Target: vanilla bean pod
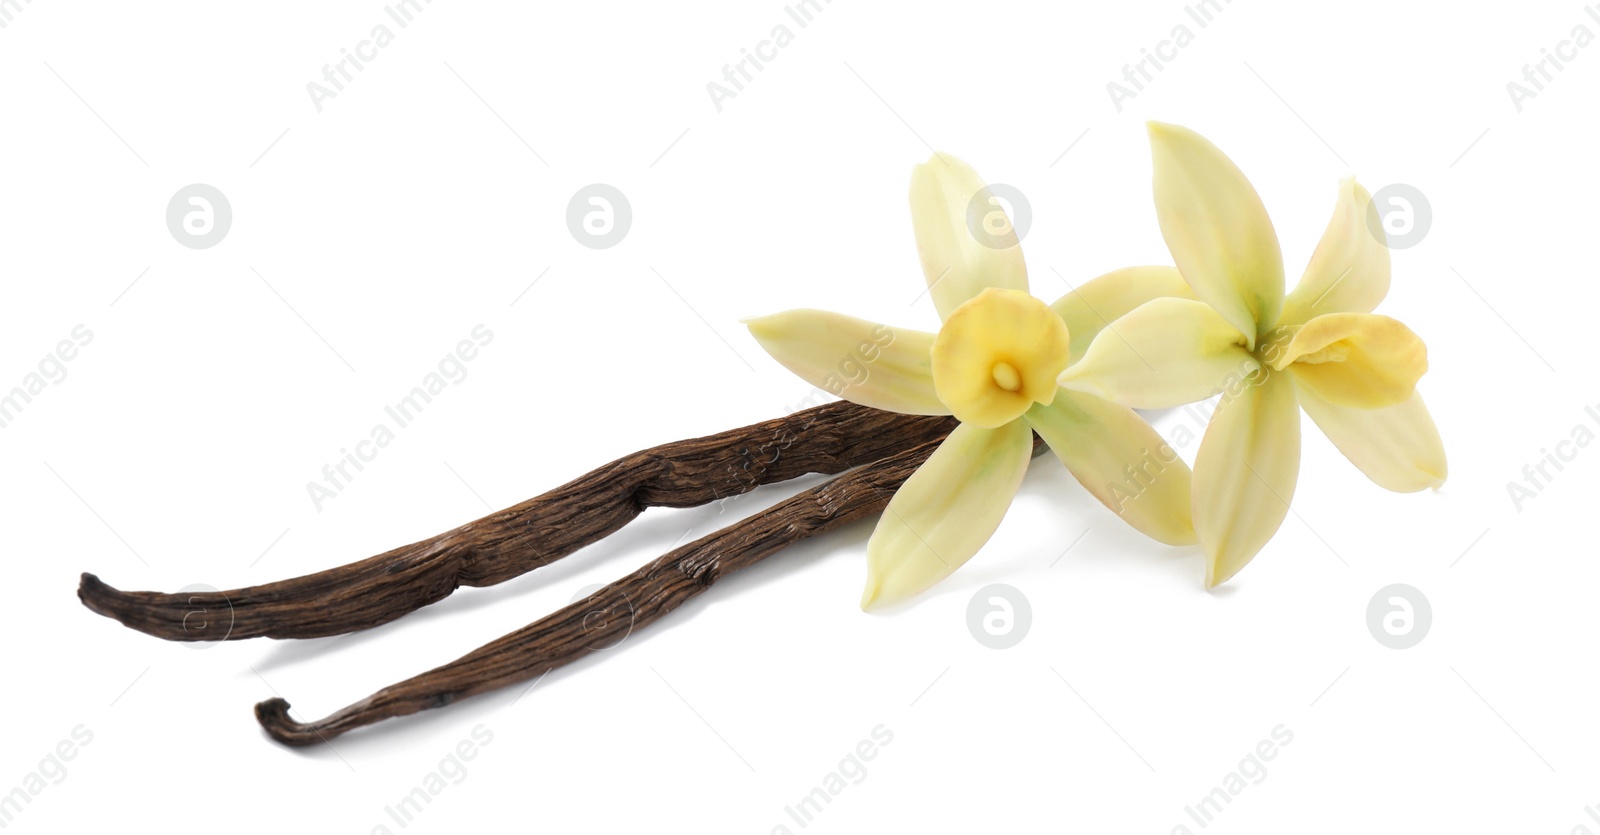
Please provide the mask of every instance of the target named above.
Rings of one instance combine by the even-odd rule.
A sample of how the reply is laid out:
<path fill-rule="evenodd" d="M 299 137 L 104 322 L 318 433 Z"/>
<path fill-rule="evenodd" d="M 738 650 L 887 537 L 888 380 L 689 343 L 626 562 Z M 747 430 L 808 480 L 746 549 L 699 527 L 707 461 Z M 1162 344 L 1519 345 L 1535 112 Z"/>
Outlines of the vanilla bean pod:
<path fill-rule="evenodd" d="M 85 572 L 77 594 L 89 609 L 159 638 L 183 641 L 232 640 L 255 637 L 308 638 L 340 634 L 377 626 L 446 597 L 459 586 L 486 586 L 503 582 L 565 556 L 622 528 L 648 507 L 691 507 L 810 473 L 837 473 L 942 438 L 956 425 L 951 418 L 900 415 L 841 401 L 721 433 L 662 445 L 622 457 L 556 489 L 434 537 L 330 570 L 267 584 L 204 594 L 119 591 Z M 197 609 L 221 610 L 231 608 L 231 629 L 186 629 Z"/>
<path fill-rule="evenodd" d="M 458 700 L 531 679 L 575 660 L 596 649 L 613 647 L 634 630 L 648 625 L 709 588 L 724 575 L 759 562 L 787 546 L 882 510 L 902 483 L 930 456 L 939 442 L 929 441 L 801 492 L 767 510 L 673 550 L 590 596 L 437 668 L 385 688 L 322 719 L 303 723 L 289 717 L 289 703 L 278 697 L 256 704 L 256 718 L 272 738 L 289 745 L 311 745 L 377 721 L 449 705 Z M 1042 442 L 1035 436 L 1035 455 L 1043 449 Z"/>

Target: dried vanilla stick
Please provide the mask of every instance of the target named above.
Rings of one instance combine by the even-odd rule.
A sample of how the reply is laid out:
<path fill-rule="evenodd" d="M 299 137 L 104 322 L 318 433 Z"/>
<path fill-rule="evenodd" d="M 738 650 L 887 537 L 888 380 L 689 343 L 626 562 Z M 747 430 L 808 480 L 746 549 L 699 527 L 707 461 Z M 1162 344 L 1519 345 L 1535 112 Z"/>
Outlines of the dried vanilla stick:
<path fill-rule="evenodd" d="M 380 625 L 448 596 L 458 587 L 498 584 L 566 556 L 617 531 L 649 507 L 693 507 L 810 473 L 838 473 L 944 437 L 955 425 L 954 419 L 896 414 L 845 402 L 836 402 L 718 434 L 661 445 L 620 458 L 558 488 L 436 536 L 353 563 L 296 578 L 208 594 L 119 591 L 86 572 L 77 594 L 89 609 L 156 637 L 180 641 L 233 640 L 256 637 L 309 638 L 341 634 Z M 196 609 L 231 610 L 231 630 L 185 628 Z"/>
<path fill-rule="evenodd" d="M 881 511 L 901 484 L 932 454 L 941 438 L 935 438 L 800 493 L 760 513 L 673 550 L 601 590 L 447 664 L 385 688 L 322 719 L 303 723 L 288 717 L 289 702 L 277 697 L 257 704 L 256 716 L 269 735 L 286 745 L 311 745 L 369 724 L 451 704 L 458 700 L 534 678 L 599 649 L 615 645 L 632 631 L 648 625 L 709 588 L 724 575 L 759 562 L 787 546 Z M 1043 450 L 1043 443 L 1035 436 L 1035 454 Z"/>

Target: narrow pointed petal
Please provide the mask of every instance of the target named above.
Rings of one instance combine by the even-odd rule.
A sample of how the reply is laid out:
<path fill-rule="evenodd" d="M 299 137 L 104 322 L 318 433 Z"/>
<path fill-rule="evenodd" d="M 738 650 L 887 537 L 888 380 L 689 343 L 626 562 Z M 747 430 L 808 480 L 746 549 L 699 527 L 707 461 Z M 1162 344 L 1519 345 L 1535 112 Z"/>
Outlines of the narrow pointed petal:
<path fill-rule="evenodd" d="M 1389 249 L 1379 235 L 1383 234 L 1371 196 L 1353 177 L 1341 181 L 1339 197 L 1332 217 L 1301 279 L 1286 299 L 1279 323 L 1285 325 L 1301 324 L 1319 315 L 1330 313 L 1370 313 L 1387 294 L 1391 278 Z"/>
<path fill-rule="evenodd" d="M 1204 434 L 1194 465 L 1194 525 L 1207 557 L 1206 587 L 1212 587 L 1230 579 L 1266 545 L 1287 516 L 1297 481 L 1301 449 L 1300 418 L 1293 381 L 1289 374 L 1263 368 L 1259 384 L 1246 385 L 1233 396 L 1225 393 Z"/>
<path fill-rule="evenodd" d="M 1053 302 L 1051 306 L 1067 325 L 1070 336 L 1070 359 L 1075 362 L 1082 357 L 1097 334 L 1109 324 L 1149 301 L 1162 297 L 1197 298 L 1174 266 L 1138 266 L 1118 269 L 1089 280 Z"/>
<path fill-rule="evenodd" d="M 1035 405 L 1024 418 L 1085 488 L 1132 527 L 1157 541 L 1173 546 L 1197 542 L 1191 514 L 1191 471 L 1174 449 L 1143 419 L 1131 409 L 1091 395 L 1061 390 L 1050 405 Z"/>
<path fill-rule="evenodd" d="M 951 413 L 936 396 L 931 371 L 932 334 L 884 325 L 831 312 L 809 309 L 798 309 L 744 321 L 754 337 L 773 358 L 806 381 L 827 392 L 862 405 L 906 414 L 946 415 Z"/>
<path fill-rule="evenodd" d="M 1032 435 L 1021 419 L 992 430 L 961 424 L 898 490 L 884 512 L 867 545 L 868 576 L 861 603 L 863 610 L 897 602 L 922 592 L 960 567 L 987 542 L 999 525 L 1018 490 L 1032 455 Z"/>
<path fill-rule="evenodd" d="M 1264 353 L 1274 369 L 1293 368 L 1298 384 L 1332 403 L 1347 407 L 1372 408 L 1394 405 L 1408 400 L 1428 366 L 1426 348 L 1421 339 L 1401 322 L 1376 314 L 1341 313 L 1318 316 L 1299 328 L 1281 351 L 1274 347 Z"/>
<path fill-rule="evenodd" d="M 1160 298 L 1144 304 L 1110 324 L 1093 340 L 1083 358 L 1069 366 L 1057 379 L 1064 388 L 1089 393 L 1135 408 L 1158 409 L 1194 402 L 1216 395 L 1228 384 L 1254 373 L 1260 365 L 1244 346 L 1246 337 L 1212 308 L 1201 301 L 1177 298 Z"/>
<path fill-rule="evenodd" d="M 925 163 L 914 168 L 910 192 L 913 225 L 920 258 L 933 301 L 942 321 L 960 305 L 988 287 L 1028 291 L 1028 282 L 1021 249 L 1004 208 L 974 169 L 953 156 L 936 153 Z"/>
<path fill-rule="evenodd" d="M 1284 284 L 1282 257 L 1277 236 L 1257 192 L 1233 162 L 1209 141 L 1187 128 L 1151 122 L 1148 127 L 1153 151 L 1155 204 L 1161 231 L 1177 266 L 1200 299 L 1207 302 L 1247 338 L 1247 346 L 1254 350 L 1257 333 L 1275 325 L 1283 302 Z"/>
<path fill-rule="evenodd" d="M 1348 459 L 1378 486 L 1396 492 L 1411 492 L 1442 486 L 1448 475 L 1446 455 L 1439 433 L 1419 393 L 1396 405 L 1373 409 L 1361 409 L 1334 405 L 1303 386 L 1298 389 L 1299 400 L 1306 413 Z"/>

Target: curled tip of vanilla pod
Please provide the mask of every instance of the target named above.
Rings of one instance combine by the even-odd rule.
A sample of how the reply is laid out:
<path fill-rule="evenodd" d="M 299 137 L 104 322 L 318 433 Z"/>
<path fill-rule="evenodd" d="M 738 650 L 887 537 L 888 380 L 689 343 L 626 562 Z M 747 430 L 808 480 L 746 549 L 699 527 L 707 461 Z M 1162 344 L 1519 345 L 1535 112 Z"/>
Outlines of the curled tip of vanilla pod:
<path fill-rule="evenodd" d="M 594 593 L 442 666 L 384 688 L 324 718 L 303 723 L 288 716 L 289 703 L 277 697 L 256 705 L 257 720 L 274 740 L 296 746 L 325 741 L 353 729 L 391 718 L 443 707 L 462 699 L 532 679 L 594 652 L 616 648 L 635 630 L 647 626 L 710 588 L 723 576 L 754 564 L 798 542 L 882 511 L 898 488 L 926 461 L 942 440 L 942 436 L 866 465 L 795 495 L 766 510 L 675 549 Z M 1033 450 L 1035 456 L 1046 448 L 1036 435 Z"/>

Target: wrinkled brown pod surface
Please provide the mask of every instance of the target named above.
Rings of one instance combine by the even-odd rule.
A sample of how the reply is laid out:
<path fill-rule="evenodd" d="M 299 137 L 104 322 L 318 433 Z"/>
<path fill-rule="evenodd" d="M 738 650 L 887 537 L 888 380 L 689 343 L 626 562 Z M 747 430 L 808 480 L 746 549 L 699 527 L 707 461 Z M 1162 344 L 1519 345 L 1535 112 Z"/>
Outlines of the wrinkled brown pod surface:
<path fill-rule="evenodd" d="M 721 433 L 662 445 L 620 458 L 556 489 L 435 536 L 357 562 L 291 579 L 208 594 L 120 591 L 85 572 L 77 594 L 87 608 L 156 637 L 181 641 L 232 640 L 256 637 L 309 638 L 340 634 L 377 626 L 446 597 L 460 586 L 487 586 L 503 582 L 565 556 L 622 528 L 648 507 L 691 507 L 810 473 L 838 473 L 944 437 L 956 425 L 952 418 L 900 415 L 841 401 Z M 198 606 L 220 606 L 225 602 L 232 610 L 231 631 L 184 628 Z"/>
<path fill-rule="evenodd" d="M 291 746 L 311 745 L 365 725 L 448 705 L 461 699 L 532 679 L 597 649 L 614 645 L 634 630 L 643 628 L 711 587 L 722 576 L 758 562 L 792 544 L 883 510 L 897 489 L 938 447 L 937 439 L 860 468 L 802 492 L 758 514 L 671 551 L 592 595 L 449 663 L 383 689 L 320 720 L 300 723 L 289 716 L 289 703 L 278 697 L 256 704 L 256 718 L 273 739 Z M 1035 454 L 1043 444 L 1035 437 Z"/>
<path fill-rule="evenodd" d="M 787 546 L 882 510 L 902 483 L 932 454 L 939 441 L 931 441 L 806 490 L 767 510 L 672 551 L 591 595 L 447 664 L 385 688 L 322 719 L 303 723 L 289 717 L 290 702 L 278 697 L 256 704 L 257 719 L 272 738 L 290 746 L 310 745 L 382 720 L 446 706 L 456 701 L 540 676 L 598 649 L 609 648 L 711 587 L 721 576 L 759 562 Z M 1034 437 L 1034 455 L 1046 449 L 1041 439 Z"/>

